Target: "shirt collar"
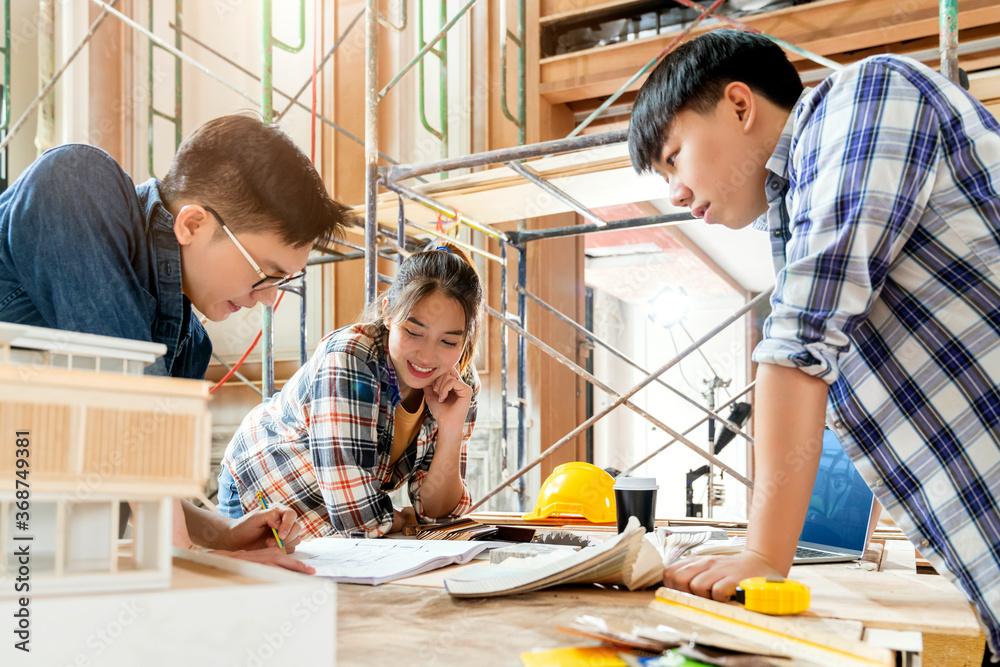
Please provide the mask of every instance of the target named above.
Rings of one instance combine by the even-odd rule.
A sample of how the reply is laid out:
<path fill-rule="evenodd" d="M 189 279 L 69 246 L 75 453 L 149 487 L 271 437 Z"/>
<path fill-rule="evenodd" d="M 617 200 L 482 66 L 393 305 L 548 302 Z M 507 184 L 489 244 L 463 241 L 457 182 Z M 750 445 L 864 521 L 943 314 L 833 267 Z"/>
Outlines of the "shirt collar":
<path fill-rule="evenodd" d="M 794 125 L 805 97 L 812 92 L 812 88 L 804 88 L 791 112 L 789 113 L 776 146 L 765 166 L 772 174 L 787 180 L 787 169 Z"/>
<path fill-rule="evenodd" d="M 388 387 L 389 392 L 390 406 L 394 411 L 401 402 L 401 395 L 394 367 L 388 353 L 388 340 L 389 332 L 387 327 L 381 321 L 374 325 L 375 331 L 372 337 L 378 358 L 384 360 L 380 365 L 380 382 Z"/>
<path fill-rule="evenodd" d="M 157 228 L 173 230 L 173 219 L 162 200 L 159 190 L 159 182 L 155 179 L 151 178 L 136 187 L 142 209 L 142 215 L 146 225 L 147 234 L 151 228 Z"/>
<path fill-rule="evenodd" d="M 805 88 L 800 95 L 796 103 L 787 118 L 778 141 L 771 155 L 765 164 L 768 174 L 765 185 L 769 204 L 784 197 L 788 182 L 788 164 L 795 122 L 803 102 L 808 94 L 812 92 L 812 88 Z M 770 228 L 767 212 L 752 223 L 752 228 L 758 230 L 766 230 Z"/>

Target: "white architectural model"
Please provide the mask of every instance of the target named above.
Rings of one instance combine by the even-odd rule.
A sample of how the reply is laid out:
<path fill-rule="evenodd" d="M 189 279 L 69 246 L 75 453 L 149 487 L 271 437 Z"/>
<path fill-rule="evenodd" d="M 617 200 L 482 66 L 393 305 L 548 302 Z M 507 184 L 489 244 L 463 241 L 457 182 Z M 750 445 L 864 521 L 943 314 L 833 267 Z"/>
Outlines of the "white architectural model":
<path fill-rule="evenodd" d="M 209 473 L 210 423 L 207 382 L 142 375 L 143 369 L 166 351 L 163 345 L 0 323 L 0 451 L 0 544 L 4 545 L 0 569 L 7 583 L 17 576 L 19 549 L 30 549 L 31 595 L 167 587 L 170 579 L 172 498 L 198 495 Z M 127 528 L 122 522 L 126 502 L 132 507 Z M 0 596 L 16 595 L 14 587 L 4 584 Z"/>

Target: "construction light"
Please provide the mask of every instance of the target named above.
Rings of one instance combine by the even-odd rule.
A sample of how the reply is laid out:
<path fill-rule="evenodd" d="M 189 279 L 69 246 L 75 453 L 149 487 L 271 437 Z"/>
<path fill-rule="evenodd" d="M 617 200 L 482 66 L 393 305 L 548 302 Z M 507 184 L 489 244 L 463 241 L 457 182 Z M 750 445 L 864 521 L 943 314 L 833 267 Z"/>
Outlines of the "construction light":
<path fill-rule="evenodd" d="M 684 289 L 680 287 L 667 287 L 649 301 L 649 317 L 652 321 L 665 328 L 669 328 L 681 322 L 690 310 L 690 300 Z"/>

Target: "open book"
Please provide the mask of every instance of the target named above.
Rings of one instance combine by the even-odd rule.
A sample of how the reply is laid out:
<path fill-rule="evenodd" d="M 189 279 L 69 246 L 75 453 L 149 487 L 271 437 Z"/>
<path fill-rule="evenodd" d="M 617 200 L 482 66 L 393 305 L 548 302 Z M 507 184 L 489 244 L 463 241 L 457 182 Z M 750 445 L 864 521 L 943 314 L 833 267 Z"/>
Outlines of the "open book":
<path fill-rule="evenodd" d="M 500 563 L 467 568 L 444 580 L 445 587 L 454 597 L 488 597 L 533 591 L 560 584 L 595 583 L 622 584 L 631 590 L 642 589 L 662 581 L 663 563 L 661 554 L 651 542 L 644 538 L 645 530 L 633 516 L 623 532 L 597 546 L 587 547 L 568 555 L 556 554 L 523 559 L 511 558 Z"/>
<path fill-rule="evenodd" d="M 376 585 L 422 573 L 455 563 L 466 563 L 483 551 L 503 544 L 498 542 L 456 541 L 426 541 L 387 539 L 349 539 L 326 537 L 302 542 L 296 549 L 293 556 L 316 568 L 316 575 L 332 578 L 337 582 Z"/>

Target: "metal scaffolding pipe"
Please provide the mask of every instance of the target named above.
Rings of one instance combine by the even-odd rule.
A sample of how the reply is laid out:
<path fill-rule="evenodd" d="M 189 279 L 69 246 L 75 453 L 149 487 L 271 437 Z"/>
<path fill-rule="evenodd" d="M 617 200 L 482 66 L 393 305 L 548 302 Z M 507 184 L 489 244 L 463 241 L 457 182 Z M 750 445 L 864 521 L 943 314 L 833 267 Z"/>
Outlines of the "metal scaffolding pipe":
<path fill-rule="evenodd" d="M 389 184 L 395 184 L 405 179 L 457 169 L 478 167 L 547 156 L 626 142 L 628 134 L 627 129 L 555 140 L 500 149 L 424 163 L 395 165 L 385 170 L 385 181 Z"/>
<path fill-rule="evenodd" d="M 823 56 L 816 54 L 745 24 L 721 14 L 713 14 L 713 18 L 732 27 L 765 37 L 785 49 L 801 56 L 816 63 L 835 70 L 842 69 L 844 65 Z M 689 8 L 701 11 L 703 8 L 692 0 L 674 0 L 679 4 Z"/>
<path fill-rule="evenodd" d="M 261 97 L 260 102 L 263 124 L 268 125 L 273 119 L 273 71 L 272 62 L 274 41 L 272 29 L 272 0 L 262 0 L 262 56 Z M 262 381 L 263 399 L 268 399 L 275 394 L 273 306 L 261 302 L 262 326 L 261 348 L 262 360 Z"/>
<path fill-rule="evenodd" d="M 941 73 L 956 83 L 959 83 L 958 49 L 958 19 L 957 0 L 940 0 L 939 20 L 940 24 L 940 33 Z"/>
<path fill-rule="evenodd" d="M 567 136 L 572 137 L 577 136 L 618 99 L 635 83 L 648 72 L 680 43 L 692 30 L 719 7 L 726 0 L 715 0 L 709 8 L 697 7 L 701 14 L 691 23 L 658 54 L 631 77 L 613 94 L 596 109 Z"/>
<path fill-rule="evenodd" d="M 652 374 L 634 386 L 599 413 L 589 418 L 543 452 L 531 462 L 523 466 L 471 507 L 470 511 L 480 506 L 490 498 L 532 469 L 542 461 L 606 415 L 621 405 L 635 394 L 672 367 L 698 347 L 706 342 L 758 305 L 771 292 L 764 292 L 743 306 L 732 316 L 664 364 Z M 668 434 L 679 439 L 681 435 L 670 429 L 664 429 Z"/>
<path fill-rule="evenodd" d="M 456 221 L 483 233 L 493 239 L 507 241 L 507 234 L 475 220 L 459 212 L 453 208 L 433 198 L 418 192 L 408 187 L 397 184 L 387 184 L 386 188 L 393 191 L 451 218 Z"/>
<path fill-rule="evenodd" d="M 527 374 L 526 370 L 527 342 L 524 338 L 519 336 L 517 341 L 518 365 L 518 395 L 517 399 L 518 421 L 518 439 L 517 462 L 518 467 L 522 468 L 527 458 L 527 420 L 526 415 L 527 399 Z M 518 285 L 527 288 L 527 248 L 523 245 L 517 245 L 518 255 Z M 521 327 L 527 328 L 527 301 L 523 294 L 518 293 L 518 321 Z M 518 506 L 521 511 L 525 511 L 526 480 L 522 477 L 516 490 L 518 498 Z"/>
<path fill-rule="evenodd" d="M 54 76 L 55 64 L 54 30 L 55 18 L 54 0 L 39 0 L 37 42 L 38 66 L 38 83 L 43 84 Z M 37 124 L 35 137 L 36 155 L 39 156 L 54 145 L 55 127 L 55 98 L 51 92 L 42 102 Z M 9 84 L 9 78 L 4 81 L 5 86 Z"/>
<path fill-rule="evenodd" d="M 509 242 L 518 244 L 559 237 L 572 236 L 598 232 L 605 232 L 651 226 L 676 224 L 689 222 L 694 220 L 690 213 L 669 214 L 609 222 L 604 225 L 575 225 L 567 227 L 537 230 L 515 231 L 507 232 Z"/>
<path fill-rule="evenodd" d="M 107 17 L 109 11 L 114 12 L 110 5 L 100 4 L 105 7 L 91 25 L 87 33 L 62 65 L 42 88 L 15 123 L 0 143 L 0 152 L 2 152 L 16 135 L 31 114 L 46 97 L 65 71 L 89 42 L 97 30 Z M 9 70 L 10 54 L 5 54 L 5 66 L 7 73 L 4 92 L 5 102 L 5 113 L 4 124 L 10 120 L 6 116 L 9 111 L 9 92 L 6 88 L 10 83 Z M 111 5 L 115 4 L 118 0 L 112 0 Z M 6 30 L 9 30 L 9 20 Z"/>
<path fill-rule="evenodd" d="M 576 374 L 604 391 L 616 400 L 621 398 L 620 394 L 564 355 L 525 330 L 505 316 L 501 316 L 498 312 L 487 306 L 487 312 L 521 336 L 538 347 L 552 358 Z M 720 460 L 712 452 L 707 452 L 700 447 L 669 427 L 663 422 L 626 398 L 622 400 L 622 404 L 658 428 L 671 435 L 707 460 L 731 474 L 735 478 L 749 487 L 753 486 L 750 480 Z"/>
<path fill-rule="evenodd" d="M 524 178 L 562 202 L 594 224 L 603 227 L 608 223 L 586 207 L 567 193 L 546 180 L 536 171 L 527 165 L 512 160 L 506 164 Z"/>
<path fill-rule="evenodd" d="M 635 471 L 640 466 L 647 462 L 676 442 L 678 438 L 674 438 L 669 441 L 642 459 L 623 471 L 620 475 L 628 475 Z M 728 407 L 748 393 L 754 388 L 756 382 L 751 382 L 750 384 L 719 407 L 721 409 Z M 708 416 L 702 418 L 683 433 L 685 436 L 708 421 Z"/>
<path fill-rule="evenodd" d="M 263 397 L 263 392 L 250 380 L 240 372 L 235 371 L 234 376 L 257 393 Z M 225 368 L 227 372 L 232 371 L 233 366 L 229 364 L 223 359 L 217 353 L 213 351 L 212 356 L 217 362 Z"/>
<path fill-rule="evenodd" d="M 407 0 L 399 0 L 400 9 L 399 7 L 400 21 L 398 25 L 392 22 L 391 18 L 379 14 L 379 21 L 381 25 L 397 33 L 404 31 L 408 23 L 407 14 Z"/>
<path fill-rule="evenodd" d="M 447 241 L 470 252 L 493 260 L 502 265 L 505 263 L 505 260 L 485 250 L 482 250 L 472 244 L 461 241 L 444 233 L 422 226 L 409 220 L 408 225 L 421 231 Z"/>
<path fill-rule="evenodd" d="M 508 347 L 509 335 L 507 327 L 501 326 L 500 332 L 501 346 L 501 372 L 500 389 L 502 410 L 501 415 L 501 468 L 503 476 L 509 474 L 508 465 L 508 401 L 507 397 L 508 369 Z M 500 241 L 500 250 L 502 261 L 500 268 L 500 310 L 506 317 L 508 304 L 507 251 L 507 243 Z"/>
<path fill-rule="evenodd" d="M 614 356 L 620 359 L 645 375 L 648 375 L 650 371 L 644 368 L 629 357 L 546 302 L 518 285 L 517 290 L 545 310 L 563 322 L 569 325 L 586 338 L 600 345 Z M 741 430 L 738 426 L 716 412 L 711 410 L 661 379 L 657 377 L 656 382 L 710 417 L 718 420 L 726 427 L 746 439 L 752 445 L 754 440 Z"/>
<path fill-rule="evenodd" d="M 364 11 L 362 8 L 345 29 L 328 52 L 325 55 L 318 65 L 315 70 L 315 74 L 319 74 L 328 61 L 339 48 L 354 27 L 364 15 Z M 297 101 L 304 91 L 308 89 L 312 82 L 312 76 L 310 76 L 297 92 L 294 96 L 283 95 L 289 98 L 289 103 L 280 113 L 275 115 L 275 122 L 278 122 L 291 108 Z M 405 15 L 405 0 L 404 1 L 404 17 Z"/>
<path fill-rule="evenodd" d="M 385 96 L 390 89 L 394 87 L 405 74 L 431 50 L 435 44 L 443 38 L 464 14 L 475 4 L 477 0 L 470 0 L 442 29 L 436 36 L 426 43 L 414 57 L 382 90 L 378 92 L 376 100 L 378 100 Z"/>
<path fill-rule="evenodd" d="M 517 0 L 518 17 L 517 34 L 512 33 L 507 25 L 506 1 L 500 2 L 500 18 L 499 25 L 501 32 L 499 40 L 500 44 L 500 104 L 503 115 L 514 124 L 518 131 L 518 144 L 524 144 L 526 133 L 526 105 L 525 82 L 526 60 L 526 5 L 525 0 Z M 507 41 L 512 41 L 518 46 L 518 90 L 518 117 L 516 118 L 511 114 L 507 102 Z"/>
<path fill-rule="evenodd" d="M 180 51 L 125 15 L 114 9 L 107 3 L 102 0 L 90 0 L 95 4 L 103 8 L 120 20 L 153 41 L 159 46 L 173 55 L 183 60 L 205 74 L 218 81 L 252 103 L 258 104 L 257 100 L 252 96 L 239 88 L 203 65 L 190 56 Z"/>
<path fill-rule="evenodd" d="M 185 38 L 257 82 L 261 82 L 261 77 L 237 63 L 198 38 L 170 23 L 169 27 Z M 293 106 L 311 112 L 311 108 L 297 99 L 301 94 L 305 87 L 293 96 L 273 86 L 272 91 L 290 100 L 288 105 L 281 113 L 274 116 L 273 122 L 277 123 Z M 349 131 L 318 112 L 315 117 L 326 125 L 359 145 L 364 146 L 364 140 Z M 398 164 L 398 161 L 379 151 L 380 158 L 391 164 Z M 333 54 L 332 49 L 327 56 Z M 318 73 L 322 66 L 316 69 Z"/>
<path fill-rule="evenodd" d="M 397 195 L 398 213 L 396 244 L 401 248 L 405 247 L 407 238 L 405 231 L 406 220 L 405 215 L 405 203 L 404 199 L 401 195 Z M 405 257 L 400 252 L 398 255 L 398 263 L 401 264 L 405 261 Z"/>
<path fill-rule="evenodd" d="M 366 47 L 365 96 L 365 236 L 366 245 L 365 268 L 365 304 L 369 304 L 375 299 L 377 291 L 377 260 L 376 247 L 378 230 L 377 225 L 378 160 L 377 149 L 378 144 L 377 109 L 380 96 L 377 88 L 378 60 L 378 10 L 376 0 L 366 0 L 365 11 Z"/>
<path fill-rule="evenodd" d="M 4 58 L 4 75 L 2 97 L 2 109 L 0 109 L 0 133 L 6 133 L 10 122 L 11 108 L 11 50 L 11 23 L 10 0 L 4 0 L 3 5 L 4 38 L 3 45 L 0 50 Z M 4 165 L 4 179 L 7 179 L 6 165 Z M 75 54 L 68 59 L 71 62 Z"/>

